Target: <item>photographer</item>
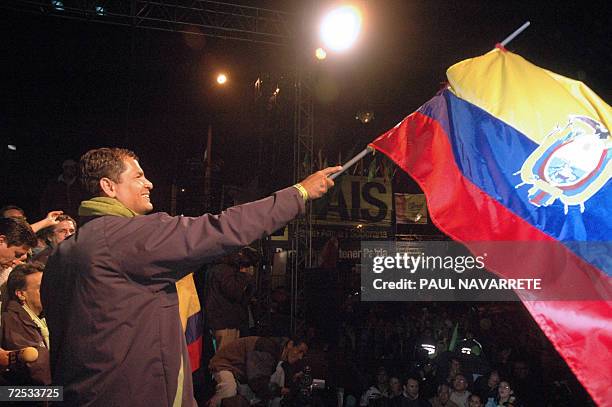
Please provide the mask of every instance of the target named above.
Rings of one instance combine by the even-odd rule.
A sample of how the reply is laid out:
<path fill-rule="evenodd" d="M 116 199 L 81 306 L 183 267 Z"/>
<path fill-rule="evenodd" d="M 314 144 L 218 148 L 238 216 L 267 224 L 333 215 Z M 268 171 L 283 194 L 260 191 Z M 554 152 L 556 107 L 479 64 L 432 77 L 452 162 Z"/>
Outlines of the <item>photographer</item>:
<path fill-rule="evenodd" d="M 259 261 L 258 253 L 250 247 L 244 247 L 238 253 L 225 257 L 222 263 L 214 264 L 209 270 L 208 290 L 206 295 L 205 308 L 207 312 L 208 324 L 214 332 L 217 350 L 218 350 L 240 337 L 242 332 L 248 331 L 249 313 L 248 305 L 254 291 L 254 271 Z"/>
<path fill-rule="evenodd" d="M 222 400 L 235 397 L 244 391 L 239 391 L 238 384 L 248 386 L 247 391 L 252 391 L 253 395 L 261 401 L 265 401 L 283 395 L 288 395 L 290 390 L 286 385 L 282 387 L 271 385 L 271 375 L 284 374 L 277 370 L 280 362 L 285 362 L 289 365 L 293 365 L 304 357 L 309 348 L 303 338 L 270 338 L 253 336 L 237 339 L 217 351 L 209 364 L 209 370 L 213 375 L 216 382 L 215 394 L 208 402 L 209 406 L 216 407 L 221 405 Z M 284 379 L 276 382 L 285 383 Z"/>

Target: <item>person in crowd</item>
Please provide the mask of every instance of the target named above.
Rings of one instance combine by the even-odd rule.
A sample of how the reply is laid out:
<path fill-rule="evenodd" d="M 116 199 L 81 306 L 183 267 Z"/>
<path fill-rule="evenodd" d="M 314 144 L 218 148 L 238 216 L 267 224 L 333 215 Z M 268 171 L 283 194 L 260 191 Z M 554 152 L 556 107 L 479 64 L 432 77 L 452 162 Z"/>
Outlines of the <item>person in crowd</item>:
<path fill-rule="evenodd" d="M 487 375 L 480 376 L 475 382 L 474 385 L 474 393 L 478 395 L 483 402 L 486 402 L 490 399 L 494 399 L 497 394 L 497 389 L 500 379 L 499 374 L 497 370 L 493 370 Z"/>
<path fill-rule="evenodd" d="M 2 216 L 0 219 L 0 287 L 6 287 L 6 282 L 13 267 L 25 261 L 28 252 L 31 248 L 36 246 L 37 241 L 36 236 L 29 225 L 22 219 Z M 5 368 L 9 365 L 9 352 L 0 347 L 0 367 Z M 0 305 L 8 299 L 6 294 L 0 294 Z M 0 328 L 0 345 L 2 341 L 1 334 L 2 330 Z"/>
<path fill-rule="evenodd" d="M 57 222 L 56 218 L 64 212 L 56 210 L 52 210 L 47 213 L 47 216 L 43 219 L 34 223 L 30 224 L 32 230 L 36 233 L 45 228 L 55 225 Z M 13 205 L 6 205 L 0 209 L 0 213 L 3 218 L 10 218 L 19 219 L 27 222 L 27 218 L 25 214 L 24 210 L 17 206 Z"/>
<path fill-rule="evenodd" d="M 42 230 L 41 232 L 46 231 L 45 235 L 45 247 L 34 254 L 32 259 L 45 265 L 48 259 L 48 258 L 54 249 L 63 241 L 74 234 L 77 229 L 77 223 L 73 218 L 67 215 L 61 215 L 56 218 L 57 223 Z"/>
<path fill-rule="evenodd" d="M 73 218 L 77 218 L 78 214 L 78 209 L 81 201 L 87 198 L 87 194 L 78 179 L 77 163 L 71 159 L 67 159 L 62 164 L 62 172 L 59 176 L 48 181 L 40 200 L 41 213 L 45 213 L 52 210 L 60 209 L 65 213 Z"/>
<path fill-rule="evenodd" d="M 391 376 L 389 379 L 389 398 L 392 400 L 401 397 L 403 390 L 401 381 L 399 377 L 395 376 Z"/>
<path fill-rule="evenodd" d="M 412 371 L 412 374 L 416 375 L 420 380 L 420 391 L 421 397 L 429 399 L 436 395 L 437 386 L 438 382 L 436 376 L 436 367 L 434 363 L 427 357 L 426 357 L 423 362 L 419 364 L 417 368 Z"/>
<path fill-rule="evenodd" d="M 257 398 L 262 401 L 270 400 L 275 397 L 289 396 L 292 378 L 285 376 L 286 372 L 290 372 L 289 366 L 293 365 L 300 361 L 308 351 L 308 347 L 303 338 L 272 338 L 252 336 L 237 339 L 220 349 L 209 362 L 209 369 L 216 382 L 215 393 L 206 405 L 213 407 L 219 407 L 223 400 L 233 398 L 238 395 L 238 383 L 247 385 Z M 271 382 L 276 383 L 278 386 L 270 386 Z M 276 377 L 272 379 L 272 375 L 283 377 Z M 281 368 L 277 373 L 277 367 Z"/>
<path fill-rule="evenodd" d="M 37 244 L 36 236 L 29 225 L 23 220 L 12 218 L 0 218 L 0 285 L 4 285 L 12 268 L 17 265 L 25 261 L 29 250 Z"/>
<path fill-rule="evenodd" d="M 482 407 L 484 406 L 483 399 L 477 394 L 471 394 L 469 398 L 468 399 L 468 403 L 467 407 Z"/>
<path fill-rule="evenodd" d="M 508 381 L 502 380 L 499 384 L 497 397 L 493 400 L 488 400 L 485 407 L 506 407 L 510 404 L 515 407 L 520 407 L 517 400 L 513 393 L 514 393 Z"/>
<path fill-rule="evenodd" d="M 468 388 L 468 382 L 466 377 L 462 374 L 456 374 L 453 383 L 453 389 L 450 396 L 451 400 L 461 407 L 467 406 L 467 402 L 469 397 L 471 393 L 467 390 Z"/>
<path fill-rule="evenodd" d="M 446 377 L 447 384 L 448 383 L 452 385 L 454 381 L 456 375 L 462 373 L 462 368 L 461 361 L 456 357 L 452 357 L 449 361 L 448 373 Z"/>
<path fill-rule="evenodd" d="M 235 254 L 225 257 L 223 262 L 214 265 L 209 268 L 208 273 L 205 301 L 205 307 L 209 326 L 214 332 L 217 350 L 237 339 L 241 336 L 241 330 L 248 330 L 249 314 L 248 305 L 255 291 L 254 270 L 259 260 L 257 252 L 249 247 L 245 247 Z"/>
<path fill-rule="evenodd" d="M 394 404 L 394 406 L 407 407 L 431 407 L 431 404 L 425 399 L 420 397 L 420 382 L 418 377 L 414 376 L 409 376 L 404 380 L 403 393 L 399 404 Z"/>
<path fill-rule="evenodd" d="M 64 405 L 115 405 L 148 406 L 195 405 L 188 353 L 179 317 L 176 281 L 214 259 L 239 249 L 266 234 L 270 234 L 304 212 L 306 201 L 322 197 L 333 184 L 329 176 L 342 168 L 332 167 L 314 173 L 298 184 L 280 191 L 265 199 L 231 208 L 217 216 L 205 215 L 198 217 L 172 217 L 164 213 L 145 215 L 154 209 L 149 196 L 154 185 L 146 178 L 135 154 L 129 150 L 117 148 L 100 148 L 88 152 L 81 157 L 80 167 L 83 183 L 94 197 L 81 203 L 79 214 L 82 222 L 77 239 L 66 239 L 49 258 L 43 278 L 41 294 L 53 345 L 51 368 L 53 384 L 63 386 Z"/>
<path fill-rule="evenodd" d="M 40 285 L 43 273 L 41 269 L 31 264 L 20 264 L 14 268 L 8 279 L 7 285 L 9 296 L 7 310 L 2 313 L 2 347 L 6 350 L 17 350 L 27 347 L 35 347 L 38 352 L 38 359 L 34 362 L 23 364 L 19 368 L 11 370 L 5 377 L 13 385 L 49 385 L 51 381 L 49 362 L 49 333 L 46 322 L 42 314 L 42 306 L 40 298 Z"/>
<path fill-rule="evenodd" d="M 430 401 L 432 407 L 460 407 L 456 403 L 450 400 L 450 395 L 451 389 L 447 384 L 443 383 L 437 386 L 437 393 L 436 397 L 432 398 Z"/>
<path fill-rule="evenodd" d="M 366 390 L 361 396 L 359 406 L 368 406 L 371 400 L 390 397 L 390 391 L 389 380 L 387 372 L 385 366 L 381 366 L 377 368 L 375 378 L 375 383 Z"/>

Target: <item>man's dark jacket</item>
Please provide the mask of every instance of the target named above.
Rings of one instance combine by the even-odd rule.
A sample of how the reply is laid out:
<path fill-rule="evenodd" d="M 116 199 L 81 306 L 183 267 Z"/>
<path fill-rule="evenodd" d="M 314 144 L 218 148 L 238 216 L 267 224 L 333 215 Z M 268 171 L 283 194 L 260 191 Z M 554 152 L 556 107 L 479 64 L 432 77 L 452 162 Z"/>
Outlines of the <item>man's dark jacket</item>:
<path fill-rule="evenodd" d="M 216 264 L 209 269 L 210 276 L 207 280 L 205 309 L 208 323 L 211 329 L 215 330 L 226 329 L 239 329 L 248 327 L 248 304 L 249 300 L 253 294 L 254 286 L 254 278 L 249 274 L 240 272 L 237 265 L 221 264 Z"/>
<path fill-rule="evenodd" d="M 182 406 L 196 405 L 193 395 L 191 372 L 185 341 L 180 322 L 175 281 L 215 258 L 246 245 L 265 234 L 270 234 L 304 211 L 304 202 L 296 188 L 287 188 L 263 200 L 231 208 L 219 216 L 206 215 L 195 218 L 170 216 L 164 213 L 129 218 L 105 216 L 89 221 L 72 237 L 63 242 L 49 259 L 43 278 L 41 294 L 51 335 L 51 365 L 53 384 L 64 386 L 64 405 L 93 406 L 172 406 L 177 394 L 179 370 L 183 364 Z"/>
<path fill-rule="evenodd" d="M 9 300 L 6 311 L 2 312 L 2 323 L 3 337 L 1 347 L 7 350 L 16 350 L 28 347 L 33 347 L 37 349 L 38 353 L 38 359 L 34 362 L 19 365 L 5 375 L 6 379 L 12 384 L 29 385 L 49 385 L 51 382 L 51 377 L 49 363 L 49 353 L 40 330 L 26 311 L 16 300 Z"/>

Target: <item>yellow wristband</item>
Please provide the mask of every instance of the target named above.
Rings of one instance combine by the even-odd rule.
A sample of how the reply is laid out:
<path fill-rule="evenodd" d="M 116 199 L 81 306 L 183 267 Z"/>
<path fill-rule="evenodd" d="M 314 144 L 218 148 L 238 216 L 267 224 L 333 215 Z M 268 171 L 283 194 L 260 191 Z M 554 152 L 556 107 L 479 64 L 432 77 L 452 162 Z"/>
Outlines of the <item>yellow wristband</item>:
<path fill-rule="evenodd" d="M 296 184 L 292 186 L 297 189 L 300 193 L 305 203 L 308 199 L 308 193 L 306 189 L 299 183 Z"/>

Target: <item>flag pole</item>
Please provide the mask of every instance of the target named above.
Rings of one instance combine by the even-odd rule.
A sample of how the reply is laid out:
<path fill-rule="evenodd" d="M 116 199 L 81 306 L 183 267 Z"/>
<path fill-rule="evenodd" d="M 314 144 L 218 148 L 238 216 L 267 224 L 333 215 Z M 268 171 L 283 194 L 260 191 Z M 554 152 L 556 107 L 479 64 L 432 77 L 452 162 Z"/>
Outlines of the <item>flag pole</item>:
<path fill-rule="evenodd" d="M 372 153 L 375 151 L 373 147 L 369 146 L 362 151 L 342 166 L 341 170 L 331 175 L 329 178 L 333 180 L 343 173 L 358 161 L 367 155 L 367 154 Z M 523 25 L 516 30 L 503 40 L 500 44 L 503 48 L 516 37 L 520 34 L 530 25 L 530 21 L 526 21 Z"/>
<path fill-rule="evenodd" d="M 341 170 L 331 175 L 329 178 L 333 180 L 343 173 L 358 161 L 368 154 L 374 152 L 374 148 L 370 146 L 369 146 L 365 148 L 365 149 L 355 156 L 345 164 L 343 165 Z"/>
<path fill-rule="evenodd" d="M 527 28 L 530 24 L 530 22 L 526 21 L 523 25 L 516 30 L 500 43 L 501 46 L 504 47 Z"/>

